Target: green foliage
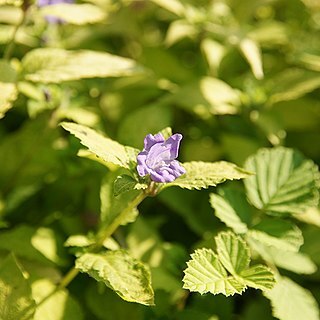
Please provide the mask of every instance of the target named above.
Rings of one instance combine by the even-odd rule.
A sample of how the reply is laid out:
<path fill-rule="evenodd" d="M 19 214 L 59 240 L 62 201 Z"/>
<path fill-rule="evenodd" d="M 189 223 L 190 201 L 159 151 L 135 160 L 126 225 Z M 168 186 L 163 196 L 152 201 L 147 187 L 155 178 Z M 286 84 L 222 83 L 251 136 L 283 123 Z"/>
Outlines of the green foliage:
<path fill-rule="evenodd" d="M 211 249 L 199 249 L 191 255 L 192 259 L 187 263 L 188 267 L 185 271 L 185 275 L 183 279 L 185 288 L 191 291 L 196 291 L 202 294 L 208 292 L 215 294 L 221 293 L 227 296 L 236 294 L 240 294 L 249 286 L 257 289 L 266 290 L 272 288 L 275 282 L 273 273 L 270 269 L 263 265 L 256 265 L 249 267 L 251 258 L 249 249 L 245 242 L 238 236 L 230 232 L 226 233 L 220 233 L 215 239 L 217 247 L 217 255 Z"/>
<path fill-rule="evenodd" d="M 81 143 L 85 146 L 95 155 L 100 158 L 104 161 L 125 168 L 130 169 L 131 163 L 136 161 L 137 150 L 129 147 L 124 146 L 115 141 L 105 137 L 99 134 L 95 131 L 87 127 L 73 123 L 62 123 L 63 128 L 67 130 L 78 138 L 80 139 Z"/>
<path fill-rule="evenodd" d="M 55 288 L 54 284 L 46 279 L 39 279 L 32 284 L 32 288 L 34 299 L 38 303 L 47 296 L 50 295 L 50 297 L 38 306 L 34 315 L 34 320 L 48 319 L 53 320 L 65 320 L 75 318 L 80 320 L 84 319 L 84 315 L 79 303 L 71 297 L 67 290 L 61 290 L 54 292 Z"/>
<path fill-rule="evenodd" d="M 264 293 L 268 299 L 270 299 L 275 317 L 286 320 L 293 320 L 297 319 L 306 318 L 311 320 L 315 320 L 319 318 L 319 312 L 317 304 L 313 296 L 306 290 L 288 278 L 282 277 L 277 279 L 277 283 L 272 290 L 268 291 Z"/>
<path fill-rule="evenodd" d="M 51 48 L 39 48 L 31 51 L 26 55 L 22 61 L 22 75 L 25 80 L 44 83 L 57 83 L 85 78 L 104 77 L 131 76 L 142 71 L 132 60 L 116 56 L 103 52 L 96 52 L 87 50 L 77 51 L 69 51 L 61 49 Z"/>
<path fill-rule="evenodd" d="M 1 261 L 0 270 L 0 318 L 5 319 L 11 320 L 18 319 L 25 320 L 33 316 L 35 303 L 31 295 L 31 288 L 29 283 L 27 279 L 27 276 L 22 270 L 13 254 L 9 254 L 5 259 Z"/>
<path fill-rule="evenodd" d="M 77 25 L 81 25 L 89 23 L 96 23 L 104 20 L 106 15 L 105 16 L 105 12 L 98 7 L 90 4 L 75 4 L 61 3 L 41 8 L 40 12 L 44 17 L 49 16 L 53 16 L 61 19 L 68 23 Z"/>
<path fill-rule="evenodd" d="M 133 258 L 124 251 L 120 250 L 116 251 L 110 251 L 103 254 L 98 254 L 86 253 L 76 260 L 76 268 L 83 272 L 87 273 L 98 281 L 102 281 L 107 286 L 114 290 L 120 297 L 127 301 L 140 303 L 146 305 L 150 305 L 154 304 L 153 295 L 153 291 L 151 285 L 151 280 L 149 271 L 145 265 Z"/>
<path fill-rule="evenodd" d="M 225 162 L 208 163 L 202 162 L 191 162 L 187 163 L 183 163 L 184 168 L 186 169 L 186 173 L 173 182 L 168 184 L 167 186 L 177 186 L 191 190 L 195 189 L 199 190 L 203 188 L 207 188 L 211 186 L 214 186 L 227 180 L 241 179 L 249 176 L 250 172 L 244 170 L 238 167 L 233 164 Z"/>
<path fill-rule="evenodd" d="M 5 114 L 12 106 L 13 101 L 16 99 L 17 95 L 17 91 L 15 85 L 11 83 L 6 83 L 0 82 L 0 89 L 1 93 L 0 102 L 0 118 L 4 117 Z"/>
<path fill-rule="evenodd" d="M 43 7 L 39 1 L 0 0 L 0 290 L 0 318 L 6 320 L 79 320 L 86 319 L 109 320 L 167 320 L 172 319 L 231 320 L 235 317 L 246 320 L 271 320 L 319 319 L 320 215 L 319 198 L 320 130 L 320 78 L 319 3 L 311 0 L 254 1 L 248 0 L 138 0 L 80 0 L 75 3 L 58 3 Z M 178 159 L 187 172 L 171 183 L 154 183 L 149 175 L 140 178 L 137 169 L 137 155 L 143 149 L 145 135 L 159 132 L 167 139 L 174 133 L 183 134 Z"/>
<path fill-rule="evenodd" d="M 317 187 L 318 173 L 317 167 L 311 160 L 306 160 L 298 153 L 282 147 L 270 150 L 265 149 L 260 151 L 254 156 L 250 157 L 246 162 L 245 169 L 256 172 L 256 175 L 248 178 L 245 182 L 248 197 L 253 205 L 269 214 L 281 215 L 290 214 L 299 214 L 304 213 L 306 209 L 317 205 L 319 198 L 319 192 Z"/>

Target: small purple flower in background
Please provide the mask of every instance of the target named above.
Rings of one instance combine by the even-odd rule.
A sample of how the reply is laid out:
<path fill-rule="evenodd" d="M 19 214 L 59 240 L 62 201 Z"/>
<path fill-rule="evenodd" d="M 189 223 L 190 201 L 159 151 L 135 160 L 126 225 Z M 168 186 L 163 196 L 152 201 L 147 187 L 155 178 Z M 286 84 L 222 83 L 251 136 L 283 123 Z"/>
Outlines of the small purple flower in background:
<path fill-rule="evenodd" d="M 40 8 L 43 7 L 58 4 L 64 3 L 68 3 L 69 4 L 74 2 L 74 0 L 37 0 L 37 3 Z M 49 16 L 45 16 L 45 19 L 50 23 L 63 23 L 64 21 L 64 20 L 51 15 L 47 15 Z"/>
<path fill-rule="evenodd" d="M 179 147 L 181 139 L 183 138 L 181 134 L 175 134 L 171 136 L 166 140 L 161 133 L 154 135 L 148 134 L 144 140 L 144 150 L 137 155 L 137 170 L 139 175 L 143 177 L 150 173 L 151 180 L 162 183 L 171 182 L 186 172 L 185 170 L 176 159 L 178 156 Z"/>

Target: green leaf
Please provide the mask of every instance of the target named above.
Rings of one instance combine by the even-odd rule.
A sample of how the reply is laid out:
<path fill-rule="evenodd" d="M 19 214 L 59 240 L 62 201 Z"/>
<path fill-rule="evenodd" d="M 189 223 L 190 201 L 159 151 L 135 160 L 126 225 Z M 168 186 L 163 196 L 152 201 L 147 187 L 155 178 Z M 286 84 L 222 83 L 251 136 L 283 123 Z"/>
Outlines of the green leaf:
<path fill-rule="evenodd" d="M 297 252 L 292 251 L 282 250 L 276 247 L 262 243 L 256 238 L 252 238 L 250 231 L 247 236 L 247 241 L 252 249 L 256 251 L 264 260 L 279 267 L 292 271 L 299 274 L 310 274 L 314 273 L 317 269 L 317 267 L 313 261 L 305 254 Z"/>
<path fill-rule="evenodd" d="M 123 299 L 130 302 L 135 302 L 146 305 L 154 305 L 153 295 L 154 296 L 151 284 L 151 277 L 148 268 L 143 264 L 129 255 L 124 250 L 119 250 L 117 251 L 109 251 L 104 254 L 100 254 L 86 253 L 76 260 L 76 268 L 83 272 L 87 273 L 92 277 L 98 281 L 104 282 L 109 287 L 113 290 Z"/>
<path fill-rule="evenodd" d="M 0 82 L 7 83 L 13 83 L 16 81 L 17 73 L 16 71 L 7 60 L 0 59 Z"/>
<path fill-rule="evenodd" d="M 200 89 L 205 100 L 210 103 L 211 107 L 212 114 L 231 114 L 237 112 L 237 107 L 241 104 L 240 100 L 240 96 L 238 91 L 230 86 L 225 82 L 219 79 L 211 77 L 204 77 L 200 82 Z"/>
<path fill-rule="evenodd" d="M 179 16 L 183 15 L 185 13 L 185 9 L 182 3 L 178 0 L 150 0 L 153 2 L 163 8 Z"/>
<path fill-rule="evenodd" d="M 249 286 L 260 290 L 270 289 L 275 282 L 273 272 L 265 266 L 257 265 L 249 268 L 250 258 L 250 253 L 249 249 L 244 241 L 241 237 L 236 235 L 231 232 L 222 232 L 215 238 L 218 256 L 210 249 L 205 248 L 196 250 L 191 256 L 191 260 L 187 262 L 187 269 L 184 271 L 185 275 L 183 279 L 184 284 L 184 288 L 194 291 L 200 292 L 202 294 L 208 292 L 215 294 L 221 293 L 227 296 L 236 294 L 240 294 Z"/>
<path fill-rule="evenodd" d="M 272 307 L 273 311 L 273 315 L 277 318 L 281 320 L 299 320 L 303 319 L 314 320 L 319 320 L 319 309 L 316 301 L 311 292 L 303 288 L 288 278 L 284 277 L 279 277 L 276 284 L 273 289 L 272 289 L 263 293 L 271 302 Z"/>
<path fill-rule="evenodd" d="M 271 270 L 267 267 L 263 265 L 255 265 L 243 271 L 240 274 L 240 275 L 242 279 L 247 286 L 252 287 L 256 289 L 265 290 L 273 288 L 273 287 L 275 283 L 274 275 Z"/>
<path fill-rule="evenodd" d="M 244 181 L 248 197 L 251 203 L 257 208 L 265 211 L 266 213 L 274 215 L 301 214 L 310 207 L 316 206 L 319 198 L 319 192 L 317 188 L 318 170 L 316 165 L 310 160 L 305 160 L 301 154 L 291 149 L 280 147 L 272 149 L 261 149 L 254 155 L 248 158 L 245 164 L 245 169 L 251 171 L 256 172 L 256 175 L 250 177 Z"/>
<path fill-rule="evenodd" d="M 300 55 L 299 56 L 299 61 L 306 67 L 311 70 L 319 72 L 320 70 L 320 59 L 319 55 L 312 54 L 304 52 Z"/>
<path fill-rule="evenodd" d="M 64 129 L 68 131 L 79 139 L 82 144 L 88 148 L 91 152 L 104 161 L 124 168 L 129 169 L 133 166 L 135 166 L 136 156 L 139 151 L 133 148 L 124 146 L 113 140 L 108 138 L 85 126 L 73 123 L 65 122 L 61 124 Z"/>
<path fill-rule="evenodd" d="M 221 262 L 228 272 L 234 275 L 240 274 L 244 270 L 248 268 L 250 261 L 250 252 L 248 247 L 244 240 L 239 236 L 236 235 L 231 232 L 221 232 L 215 239 L 217 247 L 218 256 Z"/>
<path fill-rule="evenodd" d="M 0 249 L 14 252 L 17 256 L 47 264 L 57 263 L 58 264 L 64 264 L 64 260 L 58 255 L 57 247 L 58 245 L 56 236 L 53 230 L 44 227 L 37 229 L 24 225 L 20 225 L 13 229 L 7 231 L 1 232 L 0 237 Z"/>
<path fill-rule="evenodd" d="M 213 163 L 205 162 L 188 162 L 181 165 L 186 169 L 186 173 L 171 183 L 166 184 L 165 187 L 173 186 L 177 186 L 191 190 L 195 189 L 199 190 L 203 188 L 207 188 L 211 186 L 214 186 L 227 180 L 241 179 L 247 177 L 251 174 L 249 172 L 231 163 L 222 161 Z"/>
<path fill-rule="evenodd" d="M 294 251 L 297 252 L 303 243 L 303 238 L 301 230 L 297 226 L 292 223 L 288 221 L 277 219 L 264 219 L 252 229 L 248 233 L 251 238 L 258 240 L 268 246 L 269 245 L 273 246 L 282 250 Z"/>
<path fill-rule="evenodd" d="M 117 172 L 112 172 L 106 175 L 102 182 L 100 192 L 101 208 L 100 213 L 100 217 L 101 221 L 105 228 L 110 225 L 114 223 L 115 220 L 117 220 L 119 224 L 124 225 L 131 222 L 135 221 L 139 213 L 136 207 L 130 208 L 130 203 L 134 202 L 137 198 L 141 196 L 142 192 L 137 190 L 133 190 L 122 193 L 115 197 L 114 192 L 114 181 L 118 175 L 119 171 L 115 171 Z"/>
<path fill-rule="evenodd" d="M 11 83 L 8 83 L 0 82 L 0 93 L 1 91 L 0 100 L 0 119 L 4 117 L 6 112 L 11 108 L 13 103 L 16 99 L 18 94 L 15 84 Z"/>
<path fill-rule="evenodd" d="M 185 275 L 183 279 L 184 284 L 183 288 L 198 292 L 202 294 L 209 292 L 213 294 L 217 294 L 221 293 L 227 296 L 234 295 L 235 293 L 240 294 L 246 289 L 246 285 L 241 281 L 239 281 L 233 277 L 228 275 L 228 274 L 219 260 L 218 256 L 210 249 L 203 248 L 195 251 L 191 256 L 192 259 L 187 262 L 187 269 L 184 271 Z"/>
<path fill-rule="evenodd" d="M 211 115 L 236 114 L 239 110 L 239 106 L 241 105 L 240 96 L 240 92 L 236 89 L 233 88 L 225 82 L 219 79 L 211 77 L 204 77 L 190 82 L 183 86 L 173 95 L 172 99 L 174 103 L 192 113 L 203 119 L 207 119 L 213 116 Z"/>
<path fill-rule="evenodd" d="M 185 38 L 191 38 L 197 34 L 197 32 L 196 28 L 187 21 L 183 19 L 179 20 L 177 20 L 172 22 L 169 27 L 166 36 L 165 43 L 167 46 L 171 46 L 177 42 Z"/>
<path fill-rule="evenodd" d="M 149 186 L 146 184 L 140 183 L 130 176 L 125 174 L 118 176 L 114 182 L 114 196 L 117 196 L 121 194 L 122 193 L 130 191 L 135 189 L 136 190 L 145 189 Z"/>
<path fill-rule="evenodd" d="M 158 132 L 162 134 L 165 139 L 168 139 L 173 133 L 172 134 L 172 129 L 171 127 L 167 127 Z"/>
<path fill-rule="evenodd" d="M 216 75 L 217 75 L 221 61 L 226 54 L 226 50 L 225 46 L 224 46 L 218 42 L 210 38 L 205 38 L 201 43 L 201 48 L 204 53 L 205 56 L 211 71 Z"/>
<path fill-rule="evenodd" d="M 96 6 L 91 4 L 78 4 L 62 3 L 58 3 L 60 4 L 55 4 L 47 6 L 41 7 L 40 12 L 44 17 L 49 16 L 53 16 L 61 19 L 65 22 L 69 24 L 82 25 L 90 23 L 96 23 L 101 21 L 106 18 L 106 14 L 103 10 Z"/>
<path fill-rule="evenodd" d="M 66 320 L 75 319 L 80 320 L 84 319 L 84 315 L 82 310 L 80 304 L 69 295 L 68 291 L 64 289 L 56 291 L 56 285 L 47 279 L 40 279 L 33 282 L 32 287 L 33 296 L 37 303 L 38 303 L 48 296 L 46 300 L 37 306 L 35 314 L 33 320 L 41 320 L 45 319 L 50 320 Z"/>
<path fill-rule="evenodd" d="M 283 101 L 288 101 L 296 99 L 303 96 L 308 93 L 320 87 L 320 77 L 318 72 L 314 72 L 303 69 L 294 68 L 288 69 L 277 75 L 271 80 L 269 85 L 271 89 L 269 96 L 270 96 L 269 101 L 270 104 L 274 104 Z"/>
<path fill-rule="evenodd" d="M 85 78 L 106 77 L 117 77 L 134 75 L 141 71 L 133 60 L 117 56 L 104 52 L 98 52 L 86 50 L 76 51 L 68 51 L 63 49 L 51 48 L 37 48 L 26 54 L 22 60 L 22 74 L 24 79 L 29 81 L 47 83 L 59 83 L 65 81 L 77 80 Z"/>
<path fill-rule="evenodd" d="M 239 46 L 240 50 L 248 62 L 254 75 L 257 79 L 262 79 L 264 76 L 262 64 L 262 57 L 261 50 L 258 44 L 253 40 L 249 38 L 246 38 L 240 41 Z"/>
<path fill-rule="evenodd" d="M 228 188 L 224 188 L 219 190 L 222 196 L 215 194 L 210 194 L 210 203 L 212 207 L 215 211 L 215 215 L 223 222 L 229 227 L 232 228 L 235 233 L 246 233 L 248 229 L 246 222 L 248 219 L 248 213 L 250 212 L 250 208 L 248 204 L 245 199 L 245 195 L 237 190 L 233 190 Z"/>
<path fill-rule="evenodd" d="M 87 236 L 79 234 L 80 235 L 73 235 L 67 238 L 67 239 L 64 244 L 65 247 L 86 247 L 91 245 L 95 243 L 94 239 L 92 239 Z"/>
<path fill-rule="evenodd" d="M 0 3 L 1 7 L 0 16 L 0 23 L 10 24 L 15 26 L 15 25 L 19 24 L 21 20 L 23 15 L 23 11 L 21 7 L 20 8 L 21 4 L 17 7 L 12 5 L 12 1 L 1 0 Z M 5 5 L 6 3 L 7 1 L 9 5 Z"/>
<path fill-rule="evenodd" d="M 308 208 L 303 214 L 299 214 L 293 216 L 298 220 L 303 222 L 306 223 L 320 227 L 320 209 L 315 207 L 311 208 Z"/>
<path fill-rule="evenodd" d="M 22 271 L 13 254 L 9 254 L 1 263 L 0 268 L 0 318 L 8 320 L 24 320 L 32 318 L 35 306 L 35 302 L 31 296 L 31 288 L 27 280 L 24 272 Z"/>

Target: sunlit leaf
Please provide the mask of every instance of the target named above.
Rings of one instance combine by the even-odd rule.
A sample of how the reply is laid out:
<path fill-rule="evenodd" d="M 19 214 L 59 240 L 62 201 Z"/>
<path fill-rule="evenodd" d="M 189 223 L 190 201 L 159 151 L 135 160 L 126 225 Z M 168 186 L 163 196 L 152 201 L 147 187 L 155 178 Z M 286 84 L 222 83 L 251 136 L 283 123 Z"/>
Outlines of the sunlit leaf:
<path fill-rule="evenodd" d="M 37 229 L 31 227 L 26 225 L 20 225 L 13 229 L 1 232 L 0 237 L 0 249 L 10 251 L 15 253 L 19 257 L 28 259 L 32 261 L 36 261 L 48 264 L 52 264 L 53 262 L 59 264 L 63 264 L 64 260 L 58 255 L 57 246 L 58 245 L 56 237 L 54 233 L 51 229 L 42 227 Z"/>
<path fill-rule="evenodd" d="M 183 279 L 185 289 L 198 292 L 202 294 L 209 292 L 213 294 L 217 294 L 221 293 L 227 296 L 236 294 L 240 294 L 246 289 L 246 285 L 241 281 L 239 281 L 233 277 L 228 275 L 228 274 L 219 260 L 218 256 L 210 249 L 197 249 L 191 256 L 192 259 L 187 262 L 187 269 L 184 271 L 185 275 Z"/>
<path fill-rule="evenodd" d="M 265 266 L 261 265 L 256 265 L 249 268 L 250 258 L 250 252 L 248 247 L 245 242 L 241 237 L 230 232 L 221 232 L 215 239 L 217 247 L 218 255 L 214 253 L 211 249 L 198 249 L 191 255 L 191 259 L 187 263 L 188 268 L 184 271 L 185 275 L 183 279 L 184 284 L 184 288 L 201 293 L 201 294 L 209 292 L 215 294 L 221 293 L 227 296 L 236 294 L 240 294 L 249 286 L 258 289 L 264 290 L 272 288 L 275 281 L 272 271 Z"/>
<path fill-rule="evenodd" d="M 296 251 L 297 252 L 303 243 L 303 238 L 301 230 L 297 226 L 290 222 L 285 220 L 275 219 L 264 219 L 258 224 L 253 227 L 253 229 L 249 230 L 249 235 L 252 239 L 256 239 L 268 246 L 273 246 L 282 250 Z"/>
<path fill-rule="evenodd" d="M 215 215 L 223 222 L 229 227 L 233 229 L 237 233 L 247 233 L 248 228 L 246 223 L 248 219 L 248 215 L 250 211 L 250 207 L 246 201 L 244 195 L 236 190 L 233 190 L 225 188 L 220 190 L 219 189 L 221 196 L 216 194 L 210 194 L 210 202 L 211 206 L 215 209 Z"/>
<path fill-rule="evenodd" d="M 285 23 L 273 20 L 269 20 L 263 23 L 256 25 L 254 29 L 248 32 L 248 38 L 252 39 L 258 43 L 262 46 L 271 46 L 287 44 L 289 40 L 288 29 Z"/>
<path fill-rule="evenodd" d="M 310 207 L 314 207 L 318 202 L 319 196 L 319 192 L 317 188 L 318 170 L 316 165 L 310 160 L 305 160 L 301 154 L 290 149 L 279 147 L 272 149 L 262 149 L 248 159 L 245 164 L 245 169 L 251 171 L 256 172 L 256 175 L 250 177 L 244 181 L 249 200 L 257 208 L 263 210 L 267 213 L 278 215 L 297 214 L 301 214 Z"/>
<path fill-rule="evenodd" d="M 16 100 L 17 96 L 17 90 L 15 84 L 11 83 L 8 83 L 0 82 L 0 93 L 1 91 L 0 100 L 0 119 L 4 117 L 6 112 L 12 107 L 14 101 Z"/>
<path fill-rule="evenodd" d="M 89 150 L 98 157 L 102 159 L 103 161 L 112 163 L 118 166 L 129 169 L 131 168 L 131 163 L 136 161 L 136 158 L 132 156 L 138 153 L 138 151 L 130 147 L 126 147 L 113 140 L 102 135 L 92 129 L 78 124 L 65 122 L 60 125 L 65 129 L 77 137 L 81 142 L 84 146 L 88 147 Z"/>
<path fill-rule="evenodd" d="M 194 26 L 193 26 L 185 20 L 176 20 L 170 24 L 169 28 L 167 32 L 165 42 L 167 46 L 170 46 L 181 40 L 185 38 L 191 38 L 196 34 L 196 30 Z"/>
<path fill-rule="evenodd" d="M 165 187 L 174 186 L 178 186 L 182 188 L 190 189 L 198 189 L 207 188 L 211 186 L 214 186 L 227 180 L 235 180 L 246 178 L 251 174 L 249 172 L 231 163 L 222 161 L 213 163 L 205 162 L 187 162 L 182 164 L 186 171 L 186 173 L 177 179 L 173 182 L 165 185 Z"/>
<path fill-rule="evenodd" d="M 287 101 L 296 99 L 303 96 L 308 93 L 311 92 L 320 87 L 320 77 L 318 72 L 309 71 L 304 69 L 295 68 L 291 68 L 283 71 L 270 80 L 269 87 L 270 85 L 270 94 L 269 103 L 274 104 L 283 101 Z"/>
<path fill-rule="evenodd" d="M 248 233 L 247 240 L 251 248 L 257 252 L 264 260 L 281 268 L 292 271 L 299 274 L 310 274 L 314 273 L 317 269 L 317 267 L 310 257 L 303 253 L 285 250 L 280 249 L 271 245 L 267 245 L 261 242 L 256 238 L 251 237 L 250 233 Z"/>
<path fill-rule="evenodd" d="M 264 294 L 271 302 L 272 307 L 273 311 L 273 315 L 277 318 L 281 320 L 301 320 L 299 319 L 318 320 L 319 318 L 319 309 L 317 303 L 315 299 L 310 292 L 297 284 L 288 278 L 284 277 L 278 277 L 275 287 L 269 291 L 265 291 Z"/>
<path fill-rule="evenodd" d="M 91 4 L 83 4 L 59 3 L 54 5 L 45 6 L 40 9 L 40 12 L 44 17 L 49 16 L 53 16 L 57 18 L 61 19 L 65 22 L 70 24 L 81 25 L 89 23 L 96 23 L 101 21 L 106 18 L 106 14 L 103 10 L 98 7 Z"/>
<path fill-rule="evenodd" d="M 127 301 L 140 303 L 146 305 L 153 305 L 153 291 L 151 285 L 151 280 L 150 273 L 146 266 L 129 255 L 125 251 L 120 250 L 116 251 L 109 251 L 104 254 L 100 254 L 86 253 L 76 260 L 76 268 L 83 272 L 87 273 L 96 280 L 104 283 L 118 294 L 122 298 Z"/>
<path fill-rule="evenodd" d="M 150 0 L 153 2 L 163 8 L 179 16 L 183 15 L 183 14 L 185 11 L 185 9 L 182 3 L 178 0 Z"/>
<path fill-rule="evenodd" d="M 251 68 L 254 75 L 257 79 L 262 79 L 264 76 L 262 64 L 262 58 L 261 51 L 259 45 L 253 40 L 248 38 L 244 38 L 246 39 L 241 40 L 239 46 L 241 51 L 248 62 Z"/>
<path fill-rule="evenodd" d="M 216 75 L 219 68 L 221 62 L 226 53 L 226 49 L 223 45 L 213 39 L 207 38 L 202 41 L 201 46 L 210 68 L 215 74 Z"/>
<path fill-rule="evenodd" d="M 233 275 L 241 274 L 242 271 L 248 268 L 250 261 L 250 253 L 249 248 L 245 242 L 241 237 L 236 235 L 231 232 L 221 232 L 215 239 L 217 247 L 218 256 L 220 260 L 223 265 L 227 270 L 227 271 Z"/>
<path fill-rule="evenodd" d="M 22 18 L 23 12 L 20 7 L 17 7 L 3 4 L 3 0 L 1 0 L 0 3 L 0 5 L 2 5 L 0 12 L 0 22 L 2 23 L 14 25 L 18 24 L 21 20 Z"/>
<path fill-rule="evenodd" d="M 240 104 L 240 96 L 238 91 L 230 86 L 225 82 L 219 79 L 210 77 L 204 77 L 200 82 L 200 89 L 205 99 L 209 102 L 212 107 L 212 114 L 229 114 L 236 113 L 237 108 Z"/>
<path fill-rule="evenodd" d="M 273 272 L 267 267 L 263 265 L 255 265 L 243 271 L 242 271 L 240 275 L 243 280 L 247 286 L 257 289 L 265 290 L 273 288 L 274 284 L 275 284 L 275 280 Z"/>
<path fill-rule="evenodd" d="M 35 302 L 32 298 L 30 285 L 23 272 L 15 259 L 14 255 L 10 254 L 5 259 L 1 261 L 0 270 L 0 318 L 8 320 L 26 320 L 32 318 L 33 314 L 34 314 Z"/>
<path fill-rule="evenodd" d="M 104 52 L 99 52 L 86 50 L 76 51 L 68 51 L 63 49 L 51 48 L 37 48 L 27 53 L 22 60 L 22 73 L 25 80 L 36 82 L 49 83 L 59 83 L 65 81 L 76 80 L 84 78 L 107 77 L 115 77 L 128 76 L 142 72 L 142 69 L 138 67 L 134 61 L 127 58 L 117 56 Z"/>
<path fill-rule="evenodd" d="M 32 283 L 32 293 L 35 300 L 38 304 L 43 299 L 48 296 L 50 297 L 42 303 L 37 306 L 35 314 L 33 320 L 41 320 L 45 319 L 50 320 L 68 320 L 74 318 L 78 320 L 84 319 L 84 315 L 79 303 L 71 297 L 66 289 L 62 289 L 55 292 L 56 288 L 54 283 L 47 279 L 39 279 Z"/>

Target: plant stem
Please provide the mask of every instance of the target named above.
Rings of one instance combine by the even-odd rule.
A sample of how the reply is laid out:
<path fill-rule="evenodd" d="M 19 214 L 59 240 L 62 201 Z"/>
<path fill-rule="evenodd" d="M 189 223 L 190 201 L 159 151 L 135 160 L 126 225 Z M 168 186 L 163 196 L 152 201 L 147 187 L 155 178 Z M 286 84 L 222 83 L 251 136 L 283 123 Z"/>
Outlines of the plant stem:
<path fill-rule="evenodd" d="M 114 220 L 106 229 L 100 230 L 102 231 L 98 234 L 98 238 L 96 243 L 93 247 L 93 251 L 94 250 L 100 249 L 103 245 L 104 241 L 110 237 L 112 235 L 122 222 L 123 219 L 127 214 L 129 212 L 138 206 L 147 196 L 144 192 L 140 192 L 138 196 L 131 201 L 128 205 Z"/>
<path fill-rule="evenodd" d="M 15 46 L 16 38 L 17 33 L 19 29 L 25 22 L 28 10 L 23 10 L 23 14 L 21 19 L 19 23 L 17 24 L 16 25 L 13 31 L 12 37 L 11 38 L 4 52 L 3 59 L 8 60 L 11 58 L 12 53 Z"/>
<path fill-rule="evenodd" d="M 126 214 L 138 206 L 148 195 L 142 191 L 138 196 L 131 201 L 128 205 L 114 220 L 108 227 L 102 230 L 98 234 L 96 243 L 91 247 L 90 251 L 92 252 L 96 251 L 102 247 L 105 240 L 111 236 L 121 224 Z M 41 305 L 57 292 L 62 289 L 66 288 L 79 273 L 79 271 L 75 266 L 70 269 L 66 275 L 65 275 L 57 286 L 52 292 L 37 303 L 36 307 L 39 307 Z M 25 319 L 26 320 L 31 319 L 32 315 L 30 317 Z"/>

